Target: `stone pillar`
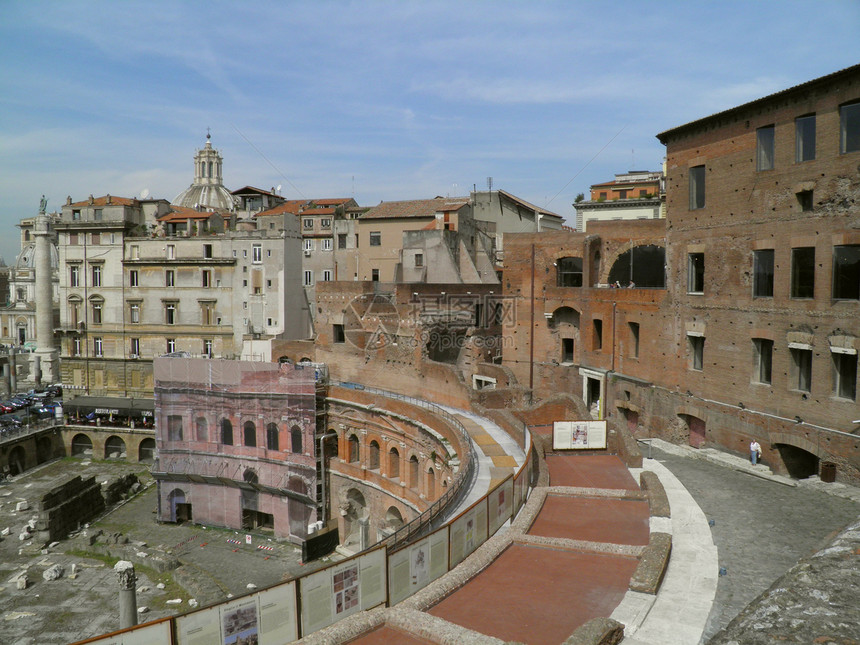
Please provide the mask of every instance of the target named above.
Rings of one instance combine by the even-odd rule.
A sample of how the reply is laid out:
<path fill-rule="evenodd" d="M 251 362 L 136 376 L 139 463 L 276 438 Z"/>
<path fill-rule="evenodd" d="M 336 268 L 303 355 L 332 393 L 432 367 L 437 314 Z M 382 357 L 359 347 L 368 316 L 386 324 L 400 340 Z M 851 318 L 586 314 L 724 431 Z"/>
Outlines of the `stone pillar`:
<path fill-rule="evenodd" d="M 360 551 L 364 551 L 369 545 L 369 517 L 358 518 L 359 530 L 360 533 L 359 548 Z"/>
<path fill-rule="evenodd" d="M 34 264 L 35 268 L 36 314 L 36 351 L 33 357 L 33 367 L 31 371 L 35 384 L 39 384 L 37 370 L 41 370 L 41 383 L 51 383 L 59 381 L 58 354 L 54 343 L 53 328 L 53 286 L 51 260 L 50 219 L 43 211 L 36 217 L 34 226 L 35 248 Z M 39 357 L 38 366 L 35 359 Z"/>
<path fill-rule="evenodd" d="M 115 564 L 114 570 L 117 575 L 120 587 L 119 598 L 120 629 L 136 626 L 137 622 L 136 581 L 134 566 L 131 562 L 121 560 Z"/>

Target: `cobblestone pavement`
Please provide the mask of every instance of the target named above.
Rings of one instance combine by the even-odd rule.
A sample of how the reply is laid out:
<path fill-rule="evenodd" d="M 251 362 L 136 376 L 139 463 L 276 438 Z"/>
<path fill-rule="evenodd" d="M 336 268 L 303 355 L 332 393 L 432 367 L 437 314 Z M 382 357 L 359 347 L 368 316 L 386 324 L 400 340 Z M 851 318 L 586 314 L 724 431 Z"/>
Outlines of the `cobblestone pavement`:
<path fill-rule="evenodd" d="M 84 542 L 83 532 L 42 552 L 40 546 L 18 538 L 23 527 L 36 514 L 32 509 L 41 494 L 76 474 L 103 481 L 132 472 L 151 485 L 145 491 L 92 523 L 85 533 L 123 534 L 130 541 L 130 545 L 97 545 L 103 552 L 135 561 L 138 578 L 137 606 L 148 606 L 149 612 L 140 616 L 142 622 L 190 610 L 189 600 L 193 599 L 201 606 L 247 592 L 249 583 L 260 588 L 325 565 L 324 561 L 302 566 L 300 549 L 290 544 L 280 543 L 262 534 L 252 534 L 252 545 L 245 544 L 245 533 L 187 525 L 158 524 L 154 521 L 157 499 L 147 465 L 121 462 L 63 459 L 27 472 L 0 485 L 0 531 L 8 527 L 11 532 L 0 539 L 0 642 L 4 645 L 42 645 L 65 644 L 118 629 L 118 583 L 110 565 L 114 560 L 85 557 L 79 552 Z M 41 575 L 52 563 L 64 566 L 65 574 L 57 580 L 45 581 Z M 153 561 L 177 559 L 181 566 L 160 574 Z M 26 571 L 30 583 L 26 589 L 17 589 L 16 577 Z M 27 500 L 31 509 L 15 512 L 16 503 Z M 78 567 L 77 576 L 70 578 L 72 563 Z M 182 599 L 178 605 L 165 604 L 171 599 Z M 165 583 L 165 589 L 157 588 L 158 582 Z"/>
<path fill-rule="evenodd" d="M 666 466 L 684 485 L 712 523 L 713 540 L 718 549 L 720 566 L 726 571 L 719 579 L 715 600 L 703 638 L 705 643 L 733 619 L 746 606 L 766 590 L 799 560 L 823 548 L 837 533 L 860 517 L 860 491 L 838 484 L 824 484 L 813 478 L 808 481 L 796 482 L 768 476 L 767 468 L 761 467 L 759 476 L 751 474 L 744 459 L 722 454 L 718 463 L 695 457 L 690 450 L 668 447 L 674 454 L 660 450 L 654 445 L 652 456 Z M 643 447 L 643 454 L 647 457 L 649 448 Z"/>

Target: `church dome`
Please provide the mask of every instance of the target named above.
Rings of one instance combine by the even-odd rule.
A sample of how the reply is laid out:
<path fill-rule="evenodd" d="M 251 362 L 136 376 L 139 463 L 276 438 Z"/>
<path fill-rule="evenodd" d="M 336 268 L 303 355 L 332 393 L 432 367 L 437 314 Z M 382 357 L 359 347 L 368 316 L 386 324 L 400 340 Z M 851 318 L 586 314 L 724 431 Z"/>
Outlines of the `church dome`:
<path fill-rule="evenodd" d="M 197 151 L 194 160 L 194 182 L 172 201 L 173 205 L 196 209 L 217 210 L 235 210 L 235 197 L 223 186 L 222 175 L 222 158 L 218 151 L 213 148 L 210 141 L 211 135 L 207 134 L 207 140 L 204 148 Z"/>
<path fill-rule="evenodd" d="M 14 265 L 16 269 L 31 269 L 35 268 L 35 250 L 36 246 L 34 241 L 25 245 L 17 257 Z M 58 269 L 59 261 L 57 247 L 53 244 L 49 245 L 51 260 L 51 266 L 52 270 Z"/>

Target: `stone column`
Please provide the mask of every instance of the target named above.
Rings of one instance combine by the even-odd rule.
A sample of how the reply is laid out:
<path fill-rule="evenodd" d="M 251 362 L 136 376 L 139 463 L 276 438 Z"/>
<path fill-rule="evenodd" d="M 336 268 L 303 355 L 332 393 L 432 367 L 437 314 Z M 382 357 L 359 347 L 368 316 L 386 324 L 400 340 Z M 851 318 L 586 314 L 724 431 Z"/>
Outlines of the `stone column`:
<path fill-rule="evenodd" d="M 120 587 L 119 598 L 120 629 L 131 627 L 137 625 L 136 581 L 134 566 L 131 562 L 121 560 L 115 564 L 114 570 L 117 575 Z"/>
<path fill-rule="evenodd" d="M 57 352 L 54 342 L 53 329 L 53 286 L 51 260 L 50 219 L 43 211 L 35 219 L 34 231 L 35 243 L 35 268 L 36 342 L 36 352 L 33 356 L 32 375 L 35 383 L 52 383 L 59 380 Z M 41 369 L 41 380 L 36 372 Z M 36 356 L 40 358 L 37 365 Z"/>

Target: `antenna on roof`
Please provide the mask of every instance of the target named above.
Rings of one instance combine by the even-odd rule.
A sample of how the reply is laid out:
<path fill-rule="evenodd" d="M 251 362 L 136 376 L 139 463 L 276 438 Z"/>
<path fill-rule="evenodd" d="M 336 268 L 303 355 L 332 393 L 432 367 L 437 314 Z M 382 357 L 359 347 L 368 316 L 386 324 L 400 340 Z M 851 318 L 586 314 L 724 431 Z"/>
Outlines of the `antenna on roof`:
<path fill-rule="evenodd" d="M 280 183 L 276 188 L 275 191 L 278 195 L 280 195 L 281 189 L 282 187 Z"/>
<path fill-rule="evenodd" d="M 492 193 L 493 185 L 493 177 L 489 176 L 487 177 L 487 181 L 488 191 Z"/>

